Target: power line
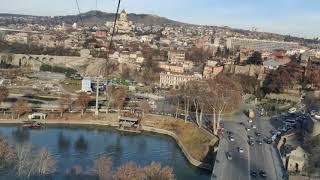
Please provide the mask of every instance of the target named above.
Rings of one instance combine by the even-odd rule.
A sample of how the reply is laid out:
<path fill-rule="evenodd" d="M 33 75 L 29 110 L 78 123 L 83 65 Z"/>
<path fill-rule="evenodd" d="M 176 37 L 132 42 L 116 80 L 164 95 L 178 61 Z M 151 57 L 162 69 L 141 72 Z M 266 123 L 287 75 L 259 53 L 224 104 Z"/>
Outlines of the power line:
<path fill-rule="evenodd" d="M 121 2 L 121 0 L 118 0 L 118 3 L 116 12 L 113 26 L 113 29 L 110 42 L 109 47 L 109 51 L 110 53 L 112 43 L 113 41 L 113 39 L 115 32 L 116 25 L 118 17 L 119 9 Z"/>
<path fill-rule="evenodd" d="M 79 13 L 80 20 L 83 27 L 84 27 L 83 18 L 82 20 L 81 12 L 79 6 L 78 0 L 74 0 L 76 1 L 77 8 Z"/>

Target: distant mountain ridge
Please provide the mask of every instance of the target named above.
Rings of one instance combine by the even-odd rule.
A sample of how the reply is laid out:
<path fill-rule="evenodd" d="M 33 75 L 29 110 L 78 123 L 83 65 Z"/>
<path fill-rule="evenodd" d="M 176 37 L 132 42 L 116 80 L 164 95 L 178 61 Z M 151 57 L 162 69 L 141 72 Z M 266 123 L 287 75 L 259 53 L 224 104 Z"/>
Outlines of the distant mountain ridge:
<path fill-rule="evenodd" d="M 103 25 L 108 21 L 114 21 L 115 15 L 115 13 L 110 13 L 99 11 L 89 11 L 85 13 L 83 13 L 80 15 L 72 15 L 58 16 L 54 16 L 53 18 L 49 16 L 44 16 L 24 15 L 14 14 L 4 13 L 0 13 L 0 17 L 20 17 L 27 18 L 31 19 L 27 22 L 32 22 L 39 21 L 39 24 L 44 23 L 43 21 L 48 21 L 55 24 L 61 24 L 63 21 L 67 24 L 72 24 L 76 22 L 79 24 L 81 23 L 81 18 L 85 25 L 91 26 L 92 25 Z M 132 21 L 136 23 L 142 23 L 146 25 L 152 25 L 173 24 L 185 24 L 180 22 L 168 19 L 168 18 L 147 14 L 141 14 L 129 13 L 128 16 L 129 21 Z"/>

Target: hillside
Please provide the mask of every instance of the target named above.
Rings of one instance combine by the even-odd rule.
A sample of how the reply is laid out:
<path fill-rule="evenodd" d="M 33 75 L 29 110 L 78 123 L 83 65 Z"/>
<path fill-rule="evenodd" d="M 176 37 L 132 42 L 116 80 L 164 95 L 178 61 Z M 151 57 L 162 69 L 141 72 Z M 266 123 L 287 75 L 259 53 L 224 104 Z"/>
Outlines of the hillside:
<path fill-rule="evenodd" d="M 0 13 L 0 18 L 6 19 L 6 23 L 27 23 L 50 24 L 61 24 L 63 21 L 67 24 L 72 24 L 76 22 L 80 23 L 80 15 L 76 15 L 56 16 L 55 17 L 43 16 L 24 15 L 14 14 Z M 144 14 L 139 14 L 130 13 L 128 16 L 129 20 L 138 23 L 142 23 L 148 25 L 152 25 L 173 24 L 183 24 L 183 23 L 175 21 L 162 17 L 154 15 Z M 114 21 L 115 13 L 109 13 L 98 11 L 91 11 L 80 14 L 84 24 L 89 26 L 92 25 L 102 25 L 106 23 L 106 21 Z"/>

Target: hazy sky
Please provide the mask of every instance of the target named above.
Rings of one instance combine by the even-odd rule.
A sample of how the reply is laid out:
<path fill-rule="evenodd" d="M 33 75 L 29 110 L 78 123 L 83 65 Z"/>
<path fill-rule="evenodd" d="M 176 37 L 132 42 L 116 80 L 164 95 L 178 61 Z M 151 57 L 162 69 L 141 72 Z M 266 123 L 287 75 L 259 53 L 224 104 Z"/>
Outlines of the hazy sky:
<path fill-rule="evenodd" d="M 284 34 L 290 34 L 298 36 L 311 37 L 320 37 L 320 0 L 122 0 L 121 9 L 125 8 L 128 12 L 153 14 L 188 23 L 212 25 L 226 25 L 232 27 L 247 29 L 253 27 L 257 27 L 259 31 L 263 31 L 276 32 Z M 77 14 L 76 0 L 1 0 L 0 13 L 16 13 L 38 15 L 56 15 Z M 98 10 L 109 12 L 115 12 L 116 4 L 117 0 L 97 0 Z M 82 12 L 96 9 L 96 0 L 78 0 Z"/>

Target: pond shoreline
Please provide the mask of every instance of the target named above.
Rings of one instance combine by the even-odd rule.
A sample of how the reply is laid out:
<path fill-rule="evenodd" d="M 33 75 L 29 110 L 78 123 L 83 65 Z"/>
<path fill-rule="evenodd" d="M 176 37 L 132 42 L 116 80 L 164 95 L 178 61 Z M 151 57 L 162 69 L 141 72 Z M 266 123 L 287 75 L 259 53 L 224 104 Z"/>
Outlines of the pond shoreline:
<path fill-rule="evenodd" d="M 151 132 L 165 135 L 169 136 L 174 139 L 176 143 L 190 164 L 197 167 L 205 170 L 212 171 L 212 168 L 214 166 L 207 163 L 201 162 L 193 158 L 190 154 L 187 149 L 183 144 L 179 137 L 173 132 L 163 129 L 153 127 L 144 125 L 142 127 L 143 132 L 144 131 Z M 118 125 L 118 124 L 113 122 L 102 120 L 96 120 L 84 121 L 86 122 L 79 120 L 46 120 L 45 124 L 52 125 L 60 125 L 75 126 L 79 125 L 80 126 L 110 127 L 115 129 Z M 18 125 L 22 125 L 23 124 L 22 120 L 12 119 L 0 119 L 0 124 Z"/>

